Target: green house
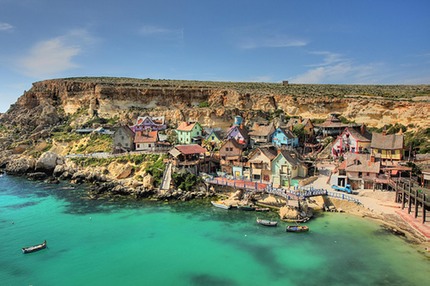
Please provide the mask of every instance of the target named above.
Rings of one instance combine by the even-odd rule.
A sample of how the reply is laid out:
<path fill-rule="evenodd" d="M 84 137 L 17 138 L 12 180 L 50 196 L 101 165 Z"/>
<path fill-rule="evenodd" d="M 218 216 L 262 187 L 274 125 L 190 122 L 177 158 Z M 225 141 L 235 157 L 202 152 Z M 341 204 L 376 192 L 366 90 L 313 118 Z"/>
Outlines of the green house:
<path fill-rule="evenodd" d="M 306 177 L 308 173 L 308 169 L 302 160 L 296 152 L 288 150 L 281 150 L 278 154 L 272 161 L 271 168 L 272 178 L 272 182 L 274 187 L 287 186 L 288 188 L 291 184 L 291 179 L 298 177 Z"/>
<path fill-rule="evenodd" d="M 177 141 L 181 144 L 193 144 L 201 142 L 202 137 L 203 133 L 203 130 L 201 126 L 198 122 L 193 123 L 187 122 L 182 122 L 178 127 L 176 130 L 177 136 Z"/>

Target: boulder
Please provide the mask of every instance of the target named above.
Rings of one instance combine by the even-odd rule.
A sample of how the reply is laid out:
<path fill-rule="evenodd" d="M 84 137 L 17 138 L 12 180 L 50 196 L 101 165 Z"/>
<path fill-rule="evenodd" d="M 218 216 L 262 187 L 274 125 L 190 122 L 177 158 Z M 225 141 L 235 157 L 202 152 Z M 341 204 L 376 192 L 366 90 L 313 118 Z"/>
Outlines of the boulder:
<path fill-rule="evenodd" d="M 64 164 L 64 158 L 60 156 L 55 153 L 51 152 L 47 152 L 43 153 L 37 161 L 35 167 L 36 171 L 44 172 L 48 174 L 52 174 L 54 171 L 57 165 L 61 165 Z"/>
<path fill-rule="evenodd" d="M 35 164 L 36 162 L 34 158 L 28 157 L 21 157 L 19 158 L 10 160 L 5 169 L 6 173 L 14 175 L 23 175 L 29 172 L 35 171 L 34 170 Z"/>
<path fill-rule="evenodd" d="M 149 174 L 147 175 L 143 178 L 143 183 L 142 181 L 143 187 L 143 188 L 148 189 L 152 189 L 153 187 L 154 180 L 152 176 Z"/>

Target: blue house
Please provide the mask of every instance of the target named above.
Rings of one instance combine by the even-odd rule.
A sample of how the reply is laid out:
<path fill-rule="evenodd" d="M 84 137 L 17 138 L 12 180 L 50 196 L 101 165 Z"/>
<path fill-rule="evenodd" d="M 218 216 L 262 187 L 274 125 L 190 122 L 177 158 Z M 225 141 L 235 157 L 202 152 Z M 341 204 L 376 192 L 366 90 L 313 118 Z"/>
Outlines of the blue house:
<path fill-rule="evenodd" d="M 298 147 L 299 143 L 298 137 L 293 134 L 290 130 L 279 127 L 275 130 L 275 131 L 272 136 L 272 144 L 278 147 L 286 146 L 297 147 Z"/>

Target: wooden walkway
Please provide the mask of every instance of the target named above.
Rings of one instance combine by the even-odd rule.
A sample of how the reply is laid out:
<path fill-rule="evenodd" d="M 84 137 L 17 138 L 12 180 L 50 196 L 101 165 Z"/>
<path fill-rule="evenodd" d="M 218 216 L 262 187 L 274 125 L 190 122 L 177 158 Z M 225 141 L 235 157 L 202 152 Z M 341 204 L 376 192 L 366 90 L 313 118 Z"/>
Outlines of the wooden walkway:
<path fill-rule="evenodd" d="M 402 179 L 401 181 L 395 182 L 391 180 L 390 184 L 396 192 L 396 202 L 401 203 L 402 210 L 407 207 L 408 214 L 412 214 L 411 213 L 413 209 L 415 219 L 419 217 L 418 216 L 421 212 L 422 221 L 423 225 L 427 220 L 427 213 L 430 209 L 430 190 L 417 186 L 414 182 L 408 179 Z"/>
<path fill-rule="evenodd" d="M 357 199 L 342 193 L 329 192 L 325 189 L 316 189 L 312 187 L 304 188 L 300 188 L 296 190 L 291 190 L 280 188 L 273 188 L 270 183 L 258 182 L 254 182 L 246 180 L 237 179 L 231 178 L 233 179 L 222 177 L 218 177 L 214 178 L 210 178 L 205 180 L 207 184 L 232 187 L 236 189 L 243 189 L 249 192 L 257 192 L 266 193 L 281 197 L 288 200 L 293 199 L 295 200 L 318 196 L 329 196 L 331 197 L 349 201 L 359 204 L 361 202 Z"/>

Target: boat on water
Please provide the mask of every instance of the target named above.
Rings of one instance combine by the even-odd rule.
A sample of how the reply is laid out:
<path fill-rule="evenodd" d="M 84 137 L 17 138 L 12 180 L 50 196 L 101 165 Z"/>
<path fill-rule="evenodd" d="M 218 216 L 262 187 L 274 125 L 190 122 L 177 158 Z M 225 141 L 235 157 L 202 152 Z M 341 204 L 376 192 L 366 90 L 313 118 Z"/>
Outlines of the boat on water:
<path fill-rule="evenodd" d="M 46 239 L 43 243 L 36 245 L 28 247 L 23 247 L 22 250 L 23 254 L 25 254 L 35 252 L 46 248 L 47 246 L 47 244 Z"/>
<path fill-rule="evenodd" d="M 260 212 L 266 212 L 270 211 L 270 208 L 266 207 L 257 207 L 256 206 L 255 211 Z"/>
<path fill-rule="evenodd" d="M 286 227 L 286 232 L 305 232 L 309 231 L 309 227 L 308 226 L 294 225 L 290 225 Z"/>
<path fill-rule="evenodd" d="M 266 220 L 257 218 L 257 223 L 265 226 L 270 226 L 272 227 L 277 226 L 278 221 L 277 223 L 277 221 Z"/>
<path fill-rule="evenodd" d="M 254 206 L 250 205 L 238 205 L 238 209 L 240 210 L 249 211 L 254 211 L 257 209 Z"/>
<path fill-rule="evenodd" d="M 217 202 L 211 201 L 211 204 L 216 207 L 223 209 L 226 209 L 227 210 L 231 208 L 231 205 L 227 205 L 223 203 L 219 203 Z"/>

